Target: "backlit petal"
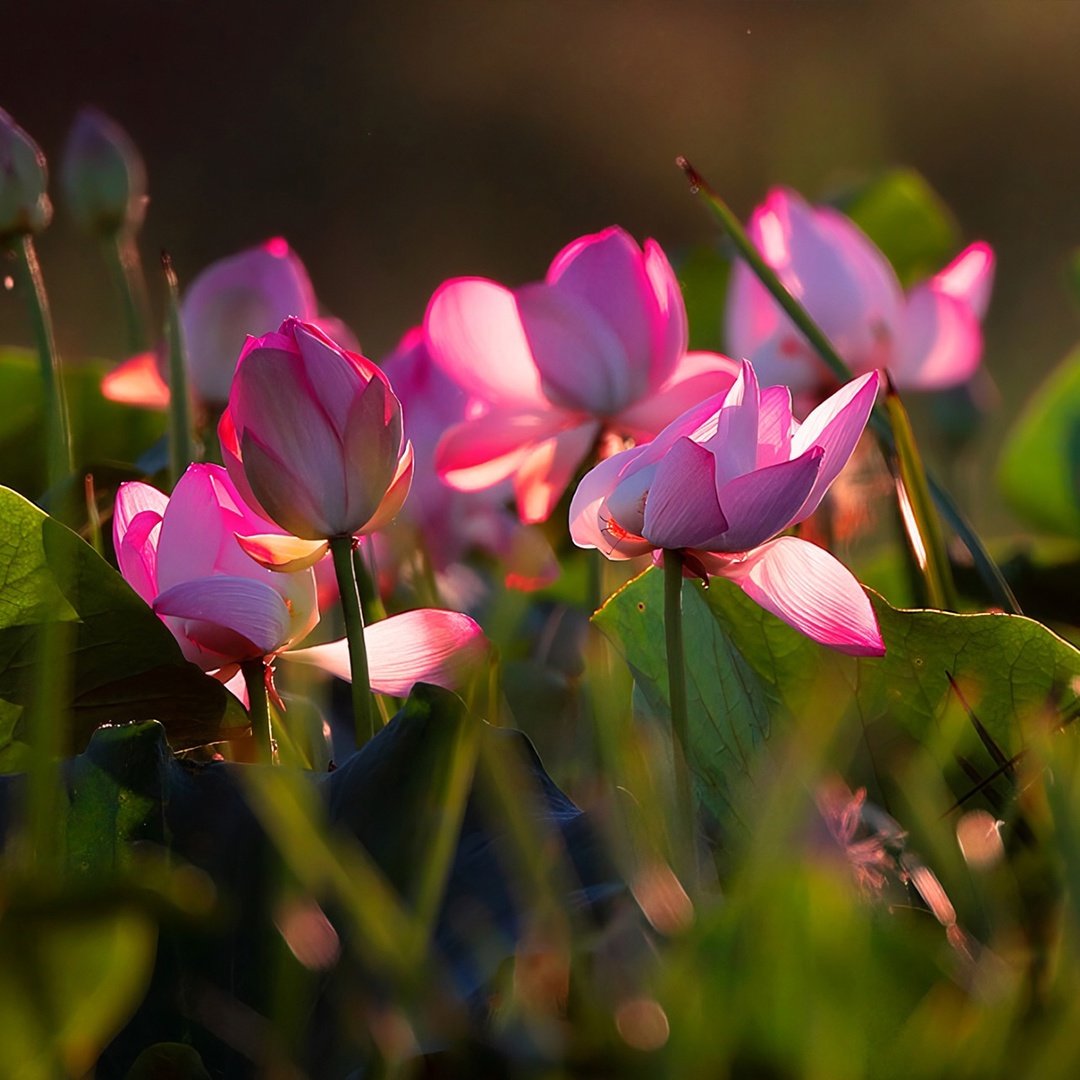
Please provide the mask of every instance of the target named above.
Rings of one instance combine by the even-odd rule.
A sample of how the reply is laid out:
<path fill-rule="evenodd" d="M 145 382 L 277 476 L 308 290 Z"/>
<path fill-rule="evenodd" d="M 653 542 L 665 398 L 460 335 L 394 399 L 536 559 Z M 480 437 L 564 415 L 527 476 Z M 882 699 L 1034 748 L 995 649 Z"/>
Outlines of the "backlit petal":
<path fill-rule="evenodd" d="M 780 537 L 749 553 L 741 562 L 728 564 L 722 571 L 723 575 L 736 582 L 751 599 L 815 641 L 852 656 L 882 656 L 885 648 L 873 609 L 864 591 L 852 574 L 830 554 L 817 546 L 793 537 Z"/>

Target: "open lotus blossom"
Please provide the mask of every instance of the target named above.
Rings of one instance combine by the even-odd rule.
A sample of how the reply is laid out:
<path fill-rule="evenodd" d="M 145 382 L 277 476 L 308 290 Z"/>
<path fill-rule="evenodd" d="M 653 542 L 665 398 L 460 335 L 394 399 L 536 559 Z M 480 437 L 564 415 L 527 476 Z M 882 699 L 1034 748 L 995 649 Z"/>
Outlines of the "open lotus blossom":
<path fill-rule="evenodd" d="M 214 263 L 198 274 L 185 291 L 180 308 L 187 352 L 191 390 L 198 401 L 217 412 L 226 404 L 238 357 L 248 335 L 259 333 L 292 315 L 313 324 L 354 350 L 358 348 L 349 331 L 339 320 L 319 317 L 315 294 L 305 266 L 280 236 Z M 153 351 L 131 358 L 104 378 L 102 394 L 109 399 L 150 408 L 167 408 L 169 398 L 164 359 Z"/>
<path fill-rule="evenodd" d="M 803 304 L 855 374 L 885 367 L 897 388 L 932 390 L 963 383 L 975 374 L 981 358 L 983 343 L 980 321 L 988 305 L 994 270 L 994 253 L 986 243 L 971 244 L 946 269 L 904 293 L 888 259 L 850 219 L 830 207 L 812 208 L 794 191 L 775 188 L 751 217 L 747 233 L 788 290 Z M 819 398 L 836 381 L 809 344 L 750 269 L 740 262 L 733 271 L 726 310 L 726 341 L 731 355 L 752 360 L 763 384 L 785 383 L 797 394 Z"/>
<path fill-rule="evenodd" d="M 744 362 L 739 378 L 726 394 L 717 395 L 684 413 L 651 442 L 630 448 L 605 460 L 583 477 L 570 508 L 570 533 L 578 546 L 599 548 L 610 559 L 627 559 L 668 548 L 681 551 L 688 575 L 727 577 L 763 607 L 815 640 L 852 655 L 882 655 L 885 649 L 871 604 L 856 579 L 827 551 L 799 538 L 777 535 L 811 514 L 849 458 L 866 423 L 879 386 L 876 371 L 848 383 L 800 423 L 793 418 L 790 390 L 777 385 L 760 391 L 752 364 Z"/>
<path fill-rule="evenodd" d="M 397 523 L 409 526 L 400 537 L 395 527 L 380 535 L 392 548 L 405 547 L 410 555 L 415 551 L 416 531 L 421 536 L 435 570 L 441 574 L 474 548 L 499 556 L 507 566 L 508 583 L 538 587 L 551 582 L 559 573 L 556 557 L 538 529 L 523 526 L 507 505 L 512 492 L 509 480 L 478 491 L 457 491 L 439 480 L 434 464 L 437 445 L 446 430 L 465 419 L 469 409 L 469 395 L 432 361 L 421 327 L 411 329 L 402 339 L 396 350 L 379 365 L 391 380 L 403 409 L 406 435 L 413 445 L 416 465 L 409 495 Z M 449 583 L 444 575 L 441 588 Z"/>
<path fill-rule="evenodd" d="M 453 279 L 439 287 L 429 305 L 423 326 L 433 361 L 473 397 L 469 417 L 449 430 L 439 445 L 436 463 L 443 480 L 461 491 L 481 490 L 512 477 L 520 517 L 527 523 L 545 520 L 583 461 L 606 436 L 647 440 L 692 404 L 733 384 L 738 369 L 734 362 L 716 354 L 687 352 L 686 314 L 678 283 L 660 247 L 649 239 L 644 251 L 619 227 L 576 240 L 556 256 L 544 281 L 513 289 L 479 278 Z"/>
<path fill-rule="evenodd" d="M 114 544 L 122 575 L 168 626 L 188 659 L 228 683 L 244 660 L 273 659 L 303 639 L 319 621 L 314 573 L 309 569 L 286 574 L 265 569 L 246 554 L 236 536 L 268 528 L 244 502 L 222 467 L 195 463 L 187 469 L 170 498 L 149 485 L 135 482 L 120 486 L 114 511 Z M 421 610 L 400 614 L 365 629 L 371 686 L 378 692 L 403 696 L 417 680 L 451 688 L 460 687 L 471 664 L 486 651 L 486 640 L 476 623 L 455 611 Z M 343 640 L 296 651 L 295 658 L 347 678 L 346 645 Z"/>
<path fill-rule="evenodd" d="M 280 542 L 273 531 L 262 536 L 264 562 L 286 568 L 312 564 L 325 553 L 329 538 L 371 533 L 391 522 L 409 491 L 413 468 L 413 446 L 404 439 L 401 406 L 385 375 L 367 358 L 341 348 L 315 326 L 289 317 L 276 332 L 248 339 L 237 365 L 228 405 L 218 426 L 221 449 L 230 478 L 251 507 L 291 535 L 313 543 Z"/>

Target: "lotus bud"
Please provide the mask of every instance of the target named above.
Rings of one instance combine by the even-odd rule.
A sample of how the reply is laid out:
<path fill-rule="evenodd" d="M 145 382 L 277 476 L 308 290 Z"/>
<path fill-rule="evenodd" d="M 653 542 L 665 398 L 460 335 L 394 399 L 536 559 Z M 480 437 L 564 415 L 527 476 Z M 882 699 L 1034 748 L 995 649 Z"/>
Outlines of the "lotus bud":
<path fill-rule="evenodd" d="M 0 238 L 20 234 L 41 232 L 51 220 L 52 207 L 47 194 L 47 168 L 44 155 L 38 146 L 25 131 L 18 126 L 6 111 L 0 108 Z"/>
<path fill-rule="evenodd" d="M 95 107 L 86 107 L 79 112 L 70 133 L 61 163 L 60 178 L 68 208 L 79 227 L 91 235 L 106 238 L 123 229 L 138 230 L 145 215 L 147 179 L 143 159 L 131 138 L 116 122 Z"/>

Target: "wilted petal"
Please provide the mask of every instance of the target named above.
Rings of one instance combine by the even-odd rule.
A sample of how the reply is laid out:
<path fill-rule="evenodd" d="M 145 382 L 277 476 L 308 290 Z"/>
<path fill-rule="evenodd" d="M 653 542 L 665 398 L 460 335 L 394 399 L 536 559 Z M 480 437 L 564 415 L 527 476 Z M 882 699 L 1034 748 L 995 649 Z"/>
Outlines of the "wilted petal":
<path fill-rule="evenodd" d="M 676 442 L 659 464 L 645 500 L 643 536 L 655 547 L 669 549 L 704 547 L 706 542 L 727 530 L 728 521 L 717 500 L 715 481 L 715 464 L 713 453 L 684 437 Z"/>
<path fill-rule="evenodd" d="M 729 529 L 716 539 L 716 544 L 702 542 L 694 546 L 716 551 L 741 552 L 754 548 L 791 525 L 814 485 L 822 463 L 824 452 L 815 446 L 798 458 L 749 473 L 725 484 L 716 492 L 722 512 L 730 523 Z"/>
<path fill-rule="evenodd" d="M 794 457 L 815 446 L 821 447 L 825 453 L 817 479 L 797 519 L 802 521 L 818 506 L 828 487 L 844 468 L 861 436 L 875 402 L 879 384 L 878 372 L 872 372 L 846 384 L 813 411 L 799 427 L 791 440 L 791 452 Z"/>
<path fill-rule="evenodd" d="M 186 633 L 203 647 L 238 660 L 274 654 L 289 643 L 291 623 L 288 609 L 280 594 L 268 585 L 248 578 L 218 575 L 183 582 L 160 594 L 153 604 L 155 613 L 184 620 Z M 237 652 L 237 637 L 251 644 L 251 649 Z"/>
<path fill-rule="evenodd" d="M 930 283 L 925 283 L 909 293 L 903 333 L 894 366 L 889 369 L 896 387 L 927 390 L 944 388 L 964 382 L 973 376 L 979 365 L 983 343 L 981 327 L 972 308 L 965 302 L 938 290 Z"/>
<path fill-rule="evenodd" d="M 168 408 L 170 397 L 169 388 L 162 378 L 158 366 L 158 358 L 154 352 L 144 352 L 130 358 L 103 377 L 101 384 L 102 395 L 107 399 L 115 402 L 163 411 Z"/>
<path fill-rule="evenodd" d="M 371 687 L 376 692 L 406 697 L 414 683 L 423 681 L 451 689 L 459 688 L 487 653 L 488 643 L 479 626 L 471 619 L 461 613 L 432 609 L 422 609 L 396 615 L 366 627 L 364 631 Z M 288 658 L 317 666 L 344 680 L 351 680 L 347 641 L 341 640 L 287 653 Z"/>
<path fill-rule="evenodd" d="M 811 543 L 792 537 L 780 537 L 750 552 L 742 561 L 727 564 L 719 572 L 737 583 L 751 599 L 810 638 L 839 651 L 858 656 L 882 656 L 885 648 L 873 609 L 863 589 L 851 573 L 829 553 Z"/>
<path fill-rule="evenodd" d="M 307 540 L 284 534 L 258 534 L 245 536 L 236 533 L 236 541 L 245 553 L 262 567 L 276 572 L 291 573 L 312 567 L 324 557 L 329 549 L 328 542 Z"/>
<path fill-rule="evenodd" d="M 538 371 L 528 344 L 513 293 L 494 282 L 477 278 L 462 278 L 445 282 L 432 297 L 425 318 L 425 332 L 432 359 L 458 384 L 482 399 L 516 409 L 535 409 L 546 405 Z"/>

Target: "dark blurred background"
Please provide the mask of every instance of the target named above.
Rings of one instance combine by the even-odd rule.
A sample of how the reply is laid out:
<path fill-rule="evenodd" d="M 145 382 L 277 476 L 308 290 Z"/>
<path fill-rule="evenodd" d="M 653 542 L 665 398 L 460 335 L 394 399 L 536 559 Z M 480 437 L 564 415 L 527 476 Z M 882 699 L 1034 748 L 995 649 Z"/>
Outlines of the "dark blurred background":
<path fill-rule="evenodd" d="M 479 273 L 512 284 L 541 276 L 555 252 L 572 238 L 615 222 L 674 251 L 712 238 L 712 225 L 672 162 L 685 153 L 744 218 L 772 183 L 791 183 L 811 197 L 894 164 L 918 168 L 953 208 L 966 239 L 987 238 L 999 253 L 998 279 L 987 327 L 987 361 L 1004 397 L 982 440 L 983 477 L 1005 425 L 1038 380 L 1072 345 L 1080 327 L 1064 272 L 1080 231 L 1080 4 L 1042 0 L 859 3 L 715 2 L 700 0 L 413 0 L 407 2 L 106 0 L 91 3 L 3 0 L 0 102 L 56 162 L 77 106 L 96 103 L 128 129 L 146 155 L 152 201 L 141 245 L 149 266 L 159 248 L 169 249 L 183 284 L 210 261 L 280 233 L 305 260 L 324 306 L 351 324 L 369 355 L 379 358 L 420 318 L 433 288 L 445 277 Z M 65 356 L 121 355 L 123 335 L 110 285 L 93 248 L 72 229 L 61 206 L 39 246 Z M 21 312 L 10 296 L 0 295 L 0 342 L 29 341 Z M 997 499 L 975 491 L 976 511 Z"/>

